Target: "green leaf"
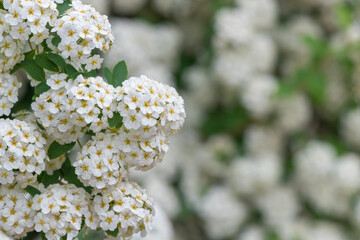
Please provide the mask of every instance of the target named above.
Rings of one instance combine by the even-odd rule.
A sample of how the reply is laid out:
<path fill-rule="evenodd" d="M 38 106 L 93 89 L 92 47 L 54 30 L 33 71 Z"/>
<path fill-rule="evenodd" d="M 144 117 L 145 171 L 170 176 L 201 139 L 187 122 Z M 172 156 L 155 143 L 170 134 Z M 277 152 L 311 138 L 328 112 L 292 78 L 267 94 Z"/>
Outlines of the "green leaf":
<path fill-rule="evenodd" d="M 249 118 L 244 109 L 239 106 L 232 106 L 224 108 L 222 107 L 214 110 L 207 114 L 205 121 L 202 126 L 202 131 L 205 136 L 210 136 L 217 133 L 223 133 L 236 134 L 242 132 L 244 128 L 249 120 Z"/>
<path fill-rule="evenodd" d="M 327 83 L 326 78 L 322 73 L 310 67 L 311 68 L 303 69 L 299 70 L 296 74 L 296 77 L 300 83 L 306 91 L 310 97 L 312 101 L 316 104 L 320 104 L 324 102 L 325 96 Z"/>
<path fill-rule="evenodd" d="M 39 96 L 43 93 L 49 90 L 51 88 L 47 85 L 46 81 L 44 81 L 42 82 L 36 86 L 35 87 L 35 93 L 38 97 Z"/>
<path fill-rule="evenodd" d="M 49 60 L 50 60 L 59 67 L 60 70 L 65 73 L 67 70 L 67 66 L 66 62 L 60 55 L 51 53 L 48 53 L 47 56 Z"/>
<path fill-rule="evenodd" d="M 75 169 L 72 165 L 70 159 L 67 157 L 61 169 L 62 173 L 63 171 L 64 179 L 67 181 L 72 184 L 80 188 L 86 189 L 85 190 L 89 193 L 93 192 L 91 187 L 85 187 L 82 182 L 78 179 L 76 173 L 75 174 Z"/>
<path fill-rule="evenodd" d="M 317 37 L 305 35 L 303 38 L 303 40 L 305 44 L 308 48 L 312 54 L 313 62 L 313 63 L 317 64 L 318 63 L 328 55 L 330 49 L 328 44 L 325 39 L 324 39 Z"/>
<path fill-rule="evenodd" d="M 97 75 L 97 74 L 96 70 L 93 70 L 89 72 L 85 72 L 81 75 L 83 75 L 87 78 L 92 77 L 96 77 Z"/>
<path fill-rule="evenodd" d="M 87 236 L 86 231 L 86 227 L 83 227 L 79 233 L 77 237 L 78 240 L 86 240 L 86 234 Z"/>
<path fill-rule="evenodd" d="M 126 61 L 120 61 L 114 68 L 112 74 L 112 79 L 110 84 L 114 86 L 115 87 L 121 86 L 123 82 L 127 79 L 128 73 L 127 66 L 125 62 Z"/>
<path fill-rule="evenodd" d="M 49 59 L 45 53 L 41 53 L 43 54 L 40 54 L 35 57 L 35 61 L 37 65 L 43 68 L 53 72 L 58 72 L 59 70 L 57 66 Z"/>
<path fill-rule="evenodd" d="M 338 5 L 335 9 L 335 11 L 337 19 L 341 26 L 345 29 L 349 27 L 353 21 L 354 15 L 353 17 L 353 12 L 352 7 L 344 4 L 340 4 L 342 5 Z"/>
<path fill-rule="evenodd" d="M 31 77 L 32 78 L 37 81 L 45 81 L 45 73 L 43 69 L 37 65 L 35 61 L 32 59 L 26 59 L 25 61 L 21 63 L 22 68 L 28 73 Z"/>
<path fill-rule="evenodd" d="M 86 135 L 93 136 L 97 135 L 91 130 L 90 130 L 86 132 Z"/>
<path fill-rule="evenodd" d="M 71 64 L 67 64 L 66 67 L 66 71 L 69 77 L 70 75 L 70 78 L 75 79 L 76 79 L 79 74 L 80 76 L 80 72 L 77 71 Z"/>
<path fill-rule="evenodd" d="M 112 73 L 110 69 L 106 67 L 103 69 L 103 73 L 104 77 L 109 84 L 112 80 Z"/>
<path fill-rule="evenodd" d="M 0 2 L 0 9 L 5 10 L 2 2 Z"/>
<path fill-rule="evenodd" d="M 119 129 L 122 125 L 122 121 L 123 119 L 120 114 L 116 112 L 116 113 L 113 114 L 113 118 L 109 118 L 108 121 L 108 125 L 109 123 L 110 128 L 115 128 Z"/>
<path fill-rule="evenodd" d="M 117 237 L 119 233 L 119 229 L 117 228 L 113 231 L 109 231 L 111 230 L 106 231 L 107 234 L 114 237 Z"/>
<path fill-rule="evenodd" d="M 59 144 L 58 142 L 54 141 L 50 146 L 48 150 L 48 155 L 50 159 L 54 159 L 59 157 L 68 152 L 74 147 L 76 143 L 75 142 L 63 145 Z"/>
<path fill-rule="evenodd" d="M 41 232 L 41 240 L 47 240 L 47 239 L 45 235 L 45 233 Z"/>
<path fill-rule="evenodd" d="M 51 41 L 51 42 L 55 47 L 59 47 L 58 46 L 61 41 L 61 40 L 60 36 L 56 35 Z"/>
<path fill-rule="evenodd" d="M 24 54 L 25 55 L 25 59 L 33 59 L 35 55 L 35 50 L 31 50 L 33 51 L 30 51 Z"/>
<path fill-rule="evenodd" d="M 41 194 L 41 192 L 36 188 L 32 186 L 29 185 L 24 189 L 33 197 L 38 194 Z"/>
<path fill-rule="evenodd" d="M 71 8 L 71 1 L 69 0 L 65 0 L 62 4 L 58 4 L 57 7 L 58 12 L 59 10 L 59 16 L 63 15 L 67 10 Z"/>
<path fill-rule="evenodd" d="M 45 172 L 42 172 L 38 177 L 38 182 L 42 183 L 46 187 L 47 187 L 52 184 L 55 184 L 59 182 L 60 172 L 58 171 L 54 171 L 53 175 L 49 175 Z"/>

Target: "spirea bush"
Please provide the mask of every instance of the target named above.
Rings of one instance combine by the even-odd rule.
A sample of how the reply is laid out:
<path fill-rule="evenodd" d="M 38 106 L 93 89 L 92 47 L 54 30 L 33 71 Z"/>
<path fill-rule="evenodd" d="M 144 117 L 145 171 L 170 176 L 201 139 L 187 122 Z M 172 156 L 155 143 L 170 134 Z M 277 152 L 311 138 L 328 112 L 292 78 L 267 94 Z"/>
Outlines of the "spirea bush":
<path fill-rule="evenodd" d="M 104 67 L 102 76 L 98 74 L 103 60 L 101 56 L 111 48 L 114 40 L 107 16 L 102 15 L 92 7 L 77 0 L 0 0 L 0 118 L 0 203 L 0 230 L 8 237 L 21 238 L 34 231 L 41 234 L 42 239 L 55 240 L 86 239 L 87 229 L 102 230 L 111 237 L 126 238 L 140 232 L 143 237 L 151 227 L 152 218 L 155 214 L 153 201 L 139 185 L 128 178 L 130 168 L 143 171 L 149 170 L 162 160 L 169 147 L 169 137 L 179 131 L 186 117 L 183 100 L 175 89 L 144 76 L 127 78 L 128 72 L 124 61 L 118 63 L 113 70 Z M 34 89 L 32 111 L 15 112 L 11 110 L 18 99 L 18 91 L 22 84 L 17 80 L 15 72 L 24 70 Z M 80 150 L 70 159 L 69 153 L 77 143 Z"/>

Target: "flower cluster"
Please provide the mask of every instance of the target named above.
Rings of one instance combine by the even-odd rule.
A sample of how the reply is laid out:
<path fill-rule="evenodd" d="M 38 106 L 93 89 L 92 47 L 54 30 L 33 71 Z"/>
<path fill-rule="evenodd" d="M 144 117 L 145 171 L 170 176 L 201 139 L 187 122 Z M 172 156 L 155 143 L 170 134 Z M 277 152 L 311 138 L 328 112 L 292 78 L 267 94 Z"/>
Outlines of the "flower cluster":
<path fill-rule="evenodd" d="M 86 131 L 91 130 L 94 132 L 99 132 L 108 127 L 108 117 L 112 117 L 114 106 L 114 96 L 115 92 L 114 87 L 108 84 L 100 77 L 86 79 L 81 75 L 77 77 L 75 81 L 68 79 L 67 74 L 53 74 L 47 80 L 47 84 L 52 88 L 40 95 L 32 105 L 34 111 L 36 116 L 49 134 L 56 140 L 61 143 L 68 143 L 73 142 L 82 137 Z"/>
<path fill-rule="evenodd" d="M 24 53 L 23 55 L 24 45 L 24 41 L 17 39 L 13 38 L 10 34 L 12 29 L 10 24 L 5 21 L 5 17 L 9 12 L 0 9 L 0 73 L 4 73 L 10 70 L 18 63 L 24 59 Z"/>
<path fill-rule="evenodd" d="M 105 52 L 109 50 L 113 42 L 114 38 L 111 32 L 111 26 L 107 17 L 100 14 L 92 7 L 88 5 L 84 5 L 80 0 L 74 0 L 72 3 L 72 7 L 60 18 L 55 23 L 55 27 L 51 30 L 56 33 L 60 37 L 60 41 L 57 47 L 57 49 L 63 58 L 70 60 L 68 61 L 76 68 L 81 70 L 81 66 L 85 64 L 85 69 L 89 71 L 100 68 L 103 61 L 99 54 L 92 54 L 95 49 Z"/>
<path fill-rule="evenodd" d="M 125 127 L 130 130 L 137 130 L 146 127 L 155 127 L 162 131 L 171 133 L 181 128 L 184 122 L 185 112 L 183 105 L 184 103 L 182 98 L 178 94 L 174 88 L 165 85 L 151 80 L 144 76 L 139 77 L 141 78 L 131 78 L 123 83 L 123 96 L 118 96 L 124 100 L 118 105 L 118 110 L 123 118 Z"/>
<path fill-rule="evenodd" d="M 78 188 L 74 185 L 70 184 L 63 185 L 59 184 L 54 184 L 45 189 L 42 193 L 35 196 L 33 202 L 33 207 L 37 212 L 34 220 L 35 230 L 39 232 L 44 232 L 47 239 L 54 240 L 66 235 L 68 239 L 72 239 L 77 236 L 81 228 L 83 217 L 87 217 L 92 216 L 89 207 L 89 201 L 90 197 L 84 189 Z"/>
<path fill-rule="evenodd" d="M 127 177 L 128 171 L 124 161 L 124 156 L 119 150 L 116 134 L 107 134 L 99 133 L 90 140 L 82 149 L 81 153 L 78 153 L 77 160 L 74 164 L 76 169 L 75 172 L 84 184 L 100 189 L 107 188 L 115 185 L 123 178 Z"/>
<path fill-rule="evenodd" d="M 45 168 L 45 164 L 48 160 L 48 157 L 44 148 L 44 144 L 46 144 L 46 140 L 42 136 L 35 125 L 20 120 L 0 119 L 0 125 L 2 126 L 0 130 L 0 184 L 11 184 L 15 182 L 18 182 L 25 186 L 36 180 L 36 175 L 41 173 Z"/>
<path fill-rule="evenodd" d="M 100 219 L 100 227 L 105 231 L 109 230 L 113 231 L 118 227 L 121 235 L 121 236 L 128 237 L 136 233 L 141 232 L 142 235 L 145 235 L 149 228 L 152 221 L 152 217 L 154 214 L 154 207 L 151 199 L 136 183 L 125 181 L 123 181 L 116 186 L 108 189 L 102 192 L 102 196 L 98 195 L 94 197 L 94 208 Z"/>
<path fill-rule="evenodd" d="M 4 74 L 0 74 L 0 116 L 6 115 L 7 117 L 10 113 L 11 109 L 18 100 L 18 91 L 22 84 L 18 82 L 16 77 L 12 75 L 6 73 Z"/>
<path fill-rule="evenodd" d="M 33 220 L 36 213 L 33 207 L 33 200 L 31 196 L 23 189 L 18 185 L 0 185 L 0 231 L 4 232 L 8 236 L 15 238 L 20 238 L 25 237 L 27 233 L 33 231 L 34 227 L 34 223 Z"/>
<path fill-rule="evenodd" d="M 6 115 L 12 118 L 0 118 L 0 231 L 9 237 L 22 238 L 32 231 L 40 232 L 47 240 L 76 239 L 82 234 L 86 234 L 89 228 L 93 230 L 102 229 L 109 235 L 119 233 L 117 237 L 131 237 L 139 232 L 143 237 L 151 228 L 152 218 L 155 213 L 153 201 L 139 185 L 130 181 L 128 169 L 149 170 L 162 160 L 168 148 L 169 137 L 179 131 L 185 120 L 184 102 L 174 88 L 154 81 L 144 76 L 127 79 L 126 63 L 117 64 L 112 71 L 104 68 L 104 77 L 95 76 L 103 61 L 99 53 L 109 51 L 114 39 L 107 16 L 103 16 L 90 6 L 78 0 L 0 0 L 0 117 Z M 11 109 L 18 100 L 18 93 L 21 85 L 12 74 L 22 68 L 27 74 L 30 84 L 34 88 L 31 105 L 32 112 L 25 110 L 14 113 Z M 93 136 L 90 140 L 85 135 Z"/>
<path fill-rule="evenodd" d="M 37 117 L 39 122 L 46 130 L 47 134 L 53 137 L 57 141 L 61 143 L 66 143 L 75 141 L 85 134 L 80 130 L 86 126 L 85 120 L 76 112 L 76 108 L 80 105 L 75 105 L 76 103 L 75 98 L 70 91 L 73 82 L 72 80 L 66 81 L 64 80 L 68 77 L 64 74 L 56 74 L 51 76 L 47 81 L 52 88 L 46 92 L 41 94 L 32 104 L 32 108 L 36 117 Z M 54 84 L 49 83 L 54 80 Z"/>
<path fill-rule="evenodd" d="M 59 13 L 55 6 L 57 6 L 53 0 L 43 0 L 39 1 L 33 0 L 4 0 L 3 6 L 7 11 L 3 19 L 10 27 L 9 35 L 14 39 L 24 42 L 29 40 L 29 44 L 34 43 L 32 44 L 38 45 L 42 42 L 49 37 L 49 31 L 46 25 L 54 26 L 55 21 Z"/>

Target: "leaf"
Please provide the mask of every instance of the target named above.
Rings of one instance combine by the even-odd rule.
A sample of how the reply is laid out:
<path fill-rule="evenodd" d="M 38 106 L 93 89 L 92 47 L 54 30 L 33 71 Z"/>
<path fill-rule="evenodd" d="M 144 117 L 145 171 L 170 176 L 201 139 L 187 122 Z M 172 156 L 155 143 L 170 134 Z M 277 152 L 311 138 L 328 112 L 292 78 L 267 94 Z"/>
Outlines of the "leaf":
<path fill-rule="evenodd" d="M 326 77 L 320 72 L 315 69 L 311 68 L 307 68 L 309 69 L 302 69 L 297 72 L 296 77 L 300 82 L 302 86 L 303 86 L 310 97 L 315 104 L 319 104 L 323 103 L 324 99 L 325 99 L 326 89 L 327 84 Z"/>
<path fill-rule="evenodd" d="M 114 237 L 117 237 L 119 233 L 119 229 L 117 228 L 113 231 L 109 231 L 111 230 L 106 231 L 107 234 Z"/>
<path fill-rule="evenodd" d="M 41 194 L 41 192 L 36 188 L 32 186 L 29 185 L 24 189 L 33 197 L 38 194 Z"/>
<path fill-rule="evenodd" d="M 86 132 L 86 135 L 93 136 L 97 135 L 91 130 L 90 130 Z"/>
<path fill-rule="evenodd" d="M 36 86 L 35 87 L 35 93 L 38 97 L 39 96 L 43 93 L 49 90 L 51 88 L 47 85 L 46 81 L 44 81 L 42 82 Z"/>
<path fill-rule="evenodd" d="M 53 72 L 58 72 L 59 70 L 57 66 L 48 58 L 46 54 L 42 53 L 43 54 L 40 54 L 35 57 L 35 61 L 38 66 Z"/>
<path fill-rule="evenodd" d="M 33 51 L 30 51 L 24 54 L 25 55 L 25 59 L 33 59 L 35 55 L 35 50 L 31 50 Z"/>
<path fill-rule="evenodd" d="M 68 76 L 73 79 L 76 79 L 79 74 L 80 76 L 80 72 L 77 71 L 71 64 L 67 64 L 66 67 L 66 71 Z"/>
<path fill-rule="evenodd" d="M 49 60 L 50 60 L 59 67 L 60 70 L 65 73 L 67 69 L 66 68 L 67 65 L 65 61 L 60 55 L 52 53 L 48 53 L 47 56 Z"/>
<path fill-rule="evenodd" d="M 63 145 L 59 144 L 58 142 L 54 141 L 50 146 L 48 150 L 48 155 L 50 159 L 54 159 L 59 157 L 68 152 L 74 147 L 76 143 L 75 142 Z"/>
<path fill-rule="evenodd" d="M 40 235 L 41 233 L 41 240 L 47 240 L 46 235 L 45 237 L 45 233 L 41 232 Z"/>
<path fill-rule="evenodd" d="M 119 113 L 115 112 L 113 115 L 113 118 L 109 118 L 108 121 L 108 125 L 109 123 L 110 128 L 115 128 L 119 129 L 122 125 L 122 121 L 123 119 Z"/>
<path fill-rule="evenodd" d="M 96 77 L 97 75 L 97 74 L 96 70 L 93 70 L 89 72 L 85 72 L 81 75 L 83 75 L 87 78 L 92 77 Z"/>
<path fill-rule="evenodd" d="M 110 83 L 112 80 L 112 73 L 110 69 L 106 67 L 103 69 L 103 74 L 107 82 Z"/>
<path fill-rule="evenodd" d="M 42 172 L 38 177 L 38 182 L 42 183 L 46 187 L 47 187 L 52 184 L 55 184 L 59 182 L 60 172 L 58 171 L 54 171 L 53 175 L 49 175 L 45 172 Z"/>
<path fill-rule="evenodd" d="M 67 157 L 61 169 L 64 175 L 64 179 L 70 183 L 73 184 L 78 187 L 84 189 L 89 193 L 93 192 L 91 187 L 85 187 L 82 182 L 78 179 L 76 173 L 75 174 L 75 169 L 72 165 L 70 159 Z"/>
<path fill-rule="evenodd" d="M 225 133 L 235 134 L 242 131 L 245 126 L 249 120 L 249 118 L 245 110 L 238 106 L 232 106 L 225 108 L 220 108 L 214 111 L 214 110 L 207 114 L 205 121 L 202 126 L 202 131 L 205 136 L 210 136 L 217 133 L 222 133 L 227 132 Z"/>
<path fill-rule="evenodd" d="M 24 61 L 23 61 L 19 63 L 14 66 L 10 73 L 12 74 L 16 72 L 20 69 L 23 68 L 24 64 L 25 62 L 26 64 L 26 60 L 32 60 L 34 58 L 35 54 L 35 50 L 31 50 L 33 51 L 26 52 L 25 55 L 24 53 L 25 57 Z"/>
<path fill-rule="evenodd" d="M 121 86 L 123 82 L 127 79 L 128 73 L 127 66 L 125 62 L 126 61 L 120 61 L 114 68 L 112 74 L 112 79 L 110 84 L 114 86 L 115 87 Z"/>
<path fill-rule="evenodd" d="M 62 4 L 58 4 L 57 7 L 58 12 L 59 10 L 59 16 L 63 15 L 67 10 L 71 8 L 71 1 L 69 0 L 65 0 Z"/>
<path fill-rule="evenodd" d="M 353 21 L 353 17 L 354 19 L 352 8 L 347 5 L 343 4 L 341 4 L 335 8 L 336 17 L 341 26 L 345 29 L 349 27 Z"/>
<path fill-rule="evenodd" d="M 59 47 L 58 46 L 61 41 L 61 40 L 60 36 L 56 35 L 51 41 L 51 42 L 55 47 Z"/>
<path fill-rule="evenodd" d="M 87 236 L 86 231 L 86 227 L 82 227 L 82 228 L 79 233 L 77 237 L 78 240 L 86 240 L 86 234 Z"/>
<path fill-rule="evenodd" d="M 30 77 L 37 81 L 45 81 L 45 73 L 43 69 L 39 67 L 33 59 L 27 59 L 21 63 L 21 67 L 30 75 Z"/>

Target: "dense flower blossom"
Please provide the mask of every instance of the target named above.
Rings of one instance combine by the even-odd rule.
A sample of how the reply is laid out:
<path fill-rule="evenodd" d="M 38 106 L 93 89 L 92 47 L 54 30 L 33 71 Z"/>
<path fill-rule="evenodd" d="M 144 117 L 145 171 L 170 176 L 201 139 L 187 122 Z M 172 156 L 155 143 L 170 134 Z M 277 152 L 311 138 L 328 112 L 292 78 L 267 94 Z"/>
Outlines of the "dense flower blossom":
<path fill-rule="evenodd" d="M 60 54 L 78 69 L 81 69 L 81 65 L 85 65 L 85 69 L 89 71 L 100 68 L 103 59 L 97 54 L 91 54 L 95 50 L 99 50 L 105 52 L 109 50 L 113 42 L 114 38 L 111 32 L 111 26 L 106 15 L 104 16 L 98 13 L 92 6 L 83 4 L 81 1 L 75 0 L 72 3 L 72 7 L 63 15 L 55 21 L 53 30 L 51 31 L 56 33 L 60 38 L 60 42 L 57 47 Z"/>
<path fill-rule="evenodd" d="M 33 207 L 33 200 L 31 196 L 23 189 L 18 185 L 0 185 L 0 231 L 4 232 L 8 236 L 15 238 L 20 238 L 25 237 L 27 233 L 33 231 L 34 227 L 34 219 L 36 212 Z"/>
<path fill-rule="evenodd" d="M 18 100 L 18 91 L 22 84 L 18 82 L 16 76 L 5 73 L 6 74 L 0 74 L 0 116 L 6 115 L 7 116 L 11 113 L 11 109 Z"/>
<path fill-rule="evenodd" d="M 38 130 L 37 126 L 20 120 L 0 119 L 0 165 L 0 184 L 11 184 L 15 182 L 18 182 L 25 186 L 36 180 L 36 175 L 40 174 L 45 168 L 45 164 L 49 159 L 44 148 L 46 141 Z"/>
<path fill-rule="evenodd" d="M 117 185 L 102 192 L 102 196 L 98 195 L 94 197 L 94 208 L 100 219 L 100 228 L 106 231 L 108 230 L 113 231 L 118 227 L 121 235 L 121 236 L 128 237 L 136 233 L 141 232 L 142 236 L 146 235 L 146 232 L 149 230 L 153 215 L 155 213 L 152 199 L 135 183 L 127 181 L 122 181 Z"/>

